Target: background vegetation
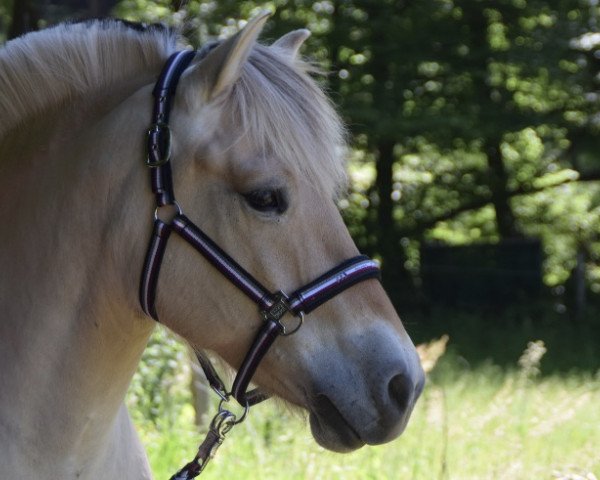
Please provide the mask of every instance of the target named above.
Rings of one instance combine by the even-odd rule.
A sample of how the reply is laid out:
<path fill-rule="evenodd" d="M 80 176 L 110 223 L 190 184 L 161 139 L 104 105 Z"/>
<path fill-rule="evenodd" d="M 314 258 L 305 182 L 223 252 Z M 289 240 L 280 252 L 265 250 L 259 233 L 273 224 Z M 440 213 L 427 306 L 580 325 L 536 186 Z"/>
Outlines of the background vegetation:
<path fill-rule="evenodd" d="M 383 261 L 384 282 L 413 337 L 420 343 L 449 333 L 449 350 L 431 374 L 429 386 L 405 437 L 394 444 L 341 457 L 321 452 L 308 437 L 307 427 L 286 411 L 259 406 L 206 475 L 248 478 L 595 478 L 600 475 L 599 430 L 600 379 L 598 299 L 600 292 L 600 157 L 597 144 L 600 131 L 600 7 L 597 0 L 304 0 L 267 2 L 180 0 L 0 0 L 0 40 L 63 20 L 113 15 L 137 21 L 164 22 L 180 29 L 193 45 L 234 32 L 261 7 L 276 9 L 262 36 L 267 42 L 292 29 L 307 27 L 313 32 L 302 52 L 330 72 L 323 80 L 352 133 L 351 192 L 339 205 L 360 248 Z M 465 245 L 515 241 L 525 238 L 540 239 L 543 253 L 542 295 L 523 304 L 493 305 L 458 311 L 439 306 L 423 295 L 422 247 L 427 244 Z M 185 350 L 162 330 L 153 338 L 129 397 L 159 479 L 193 454 L 196 441 Z M 532 340 L 543 340 L 547 353 L 536 343 L 519 362 L 523 351 Z"/>

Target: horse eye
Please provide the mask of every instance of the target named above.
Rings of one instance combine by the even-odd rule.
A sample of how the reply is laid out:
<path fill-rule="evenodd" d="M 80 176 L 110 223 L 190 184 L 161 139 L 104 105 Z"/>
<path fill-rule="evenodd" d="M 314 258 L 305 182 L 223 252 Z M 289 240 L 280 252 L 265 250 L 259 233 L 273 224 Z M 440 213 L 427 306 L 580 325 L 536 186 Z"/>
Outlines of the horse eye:
<path fill-rule="evenodd" d="M 267 213 L 272 212 L 281 214 L 288 208 L 281 190 L 275 189 L 258 189 L 243 195 L 249 206 L 258 211 Z"/>

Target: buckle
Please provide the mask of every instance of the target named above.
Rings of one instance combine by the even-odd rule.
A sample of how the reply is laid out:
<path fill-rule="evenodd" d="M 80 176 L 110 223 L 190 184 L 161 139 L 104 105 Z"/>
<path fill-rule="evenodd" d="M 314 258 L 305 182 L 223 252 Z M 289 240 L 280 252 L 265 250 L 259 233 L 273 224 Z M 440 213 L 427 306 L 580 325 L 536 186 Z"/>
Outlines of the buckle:
<path fill-rule="evenodd" d="M 171 132 L 169 126 L 164 123 L 156 123 L 150 127 L 147 133 L 147 151 L 146 166 L 153 168 L 166 164 L 170 159 L 171 153 Z"/>
<path fill-rule="evenodd" d="M 281 318 L 290 310 L 288 301 L 289 297 L 282 291 L 277 291 L 273 296 L 274 303 L 267 309 L 260 311 L 265 321 L 272 321 L 278 323 Z"/>
<path fill-rule="evenodd" d="M 304 313 L 302 311 L 295 315 L 298 319 L 298 322 L 291 331 L 285 324 L 280 321 L 283 316 L 288 312 L 292 313 L 289 304 L 289 297 L 282 291 L 277 291 L 273 296 L 274 303 L 267 309 L 261 310 L 261 314 L 266 323 L 270 321 L 277 323 L 280 329 L 280 335 L 287 336 L 296 332 L 302 326 L 304 319 Z"/>

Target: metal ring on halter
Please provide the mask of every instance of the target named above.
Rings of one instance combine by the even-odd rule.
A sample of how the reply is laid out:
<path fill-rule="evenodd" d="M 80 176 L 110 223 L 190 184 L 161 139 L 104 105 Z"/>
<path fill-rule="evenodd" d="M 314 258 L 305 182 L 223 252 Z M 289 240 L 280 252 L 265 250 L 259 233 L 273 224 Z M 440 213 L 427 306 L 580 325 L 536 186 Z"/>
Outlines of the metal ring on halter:
<path fill-rule="evenodd" d="M 246 417 L 250 407 L 247 401 L 245 403 L 244 410 L 241 417 L 239 419 L 231 412 L 223 407 L 223 403 L 227 402 L 230 400 L 228 399 L 222 399 L 219 403 L 217 416 L 221 414 L 226 412 L 233 416 L 235 420 L 233 424 L 234 425 L 236 425 L 244 421 Z"/>
<path fill-rule="evenodd" d="M 159 209 L 171 206 L 173 206 L 177 208 L 177 213 L 178 215 L 182 215 L 182 209 L 180 205 L 179 205 L 177 201 L 172 201 L 174 202 L 165 205 L 161 205 L 156 207 L 154 214 L 154 219 L 156 222 L 159 218 L 158 215 Z M 167 222 L 165 223 L 171 223 L 169 222 L 171 221 Z"/>
<path fill-rule="evenodd" d="M 299 329 L 302 325 L 304 321 L 304 315 L 305 315 L 303 311 L 301 311 L 295 316 L 299 319 L 297 324 L 294 329 L 288 332 L 285 324 L 284 324 L 280 322 L 281 328 L 282 326 L 282 332 L 279 334 L 282 336 L 288 336 L 293 334 L 299 330 Z"/>

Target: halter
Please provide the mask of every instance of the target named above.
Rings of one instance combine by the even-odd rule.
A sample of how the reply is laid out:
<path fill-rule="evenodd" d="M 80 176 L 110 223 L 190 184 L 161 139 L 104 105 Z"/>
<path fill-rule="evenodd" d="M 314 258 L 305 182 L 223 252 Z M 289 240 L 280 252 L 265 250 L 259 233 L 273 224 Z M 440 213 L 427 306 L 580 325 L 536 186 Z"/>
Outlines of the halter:
<path fill-rule="evenodd" d="M 156 208 L 152 233 L 146 255 L 140 282 L 140 303 L 146 314 L 159 321 L 155 303 L 157 284 L 164 255 L 171 233 L 175 233 L 199 253 L 234 285 L 256 304 L 263 321 L 239 369 L 229 392 L 208 358 L 204 354 L 197 352 L 198 359 L 210 385 L 221 399 L 218 411 L 211 423 L 207 435 L 194 459 L 173 476 L 170 480 L 184 480 L 194 478 L 199 475 L 233 426 L 244 419 L 249 407 L 266 399 L 268 395 L 257 389 L 248 392 L 247 388 L 259 364 L 277 337 L 293 334 L 302 326 L 304 316 L 338 294 L 359 282 L 381 276 L 376 262 L 363 255 L 350 258 L 289 295 L 280 290 L 272 293 L 226 253 L 207 235 L 183 213 L 174 195 L 170 161 L 171 151 L 171 132 L 168 124 L 171 104 L 180 77 L 196 56 L 201 61 L 218 44 L 212 43 L 205 46 L 199 51 L 186 50 L 173 53 L 167 61 L 153 90 L 154 104 L 151 126 L 147 135 L 148 156 L 145 163 L 150 169 L 152 190 L 156 198 Z M 223 406 L 233 397 L 245 409 L 239 419 Z M 178 211 L 169 223 L 159 219 L 159 208 L 171 205 Z M 291 329 L 280 320 L 288 313 L 298 318 L 297 324 Z"/>

